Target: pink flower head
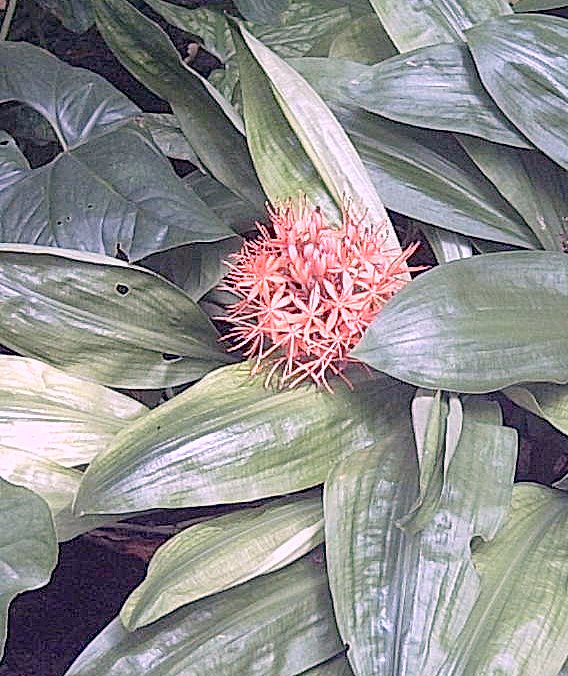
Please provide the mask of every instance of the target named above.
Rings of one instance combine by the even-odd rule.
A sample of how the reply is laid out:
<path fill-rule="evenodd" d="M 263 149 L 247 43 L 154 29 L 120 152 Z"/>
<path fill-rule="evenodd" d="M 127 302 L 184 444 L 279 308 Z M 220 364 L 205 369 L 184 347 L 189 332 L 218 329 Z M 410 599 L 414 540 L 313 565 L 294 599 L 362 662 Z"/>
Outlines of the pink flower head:
<path fill-rule="evenodd" d="M 270 365 L 267 382 L 279 371 L 281 384 L 288 383 L 291 387 L 307 378 L 331 390 L 327 380 L 328 373 L 340 375 L 348 363 L 357 361 L 348 354 L 391 296 L 407 284 L 403 273 L 423 268 L 409 268 L 406 262 L 419 246 L 415 243 L 396 256 L 385 249 L 382 228 L 365 228 L 362 224 L 363 218 L 355 219 L 351 203 L 344 203 L 341 226 L 335 227 L 328 224 L 319 208 L 312 209 L 303 198 L 296 208 L 291 200 L 268 210 L 274 235 L 263 225 L 257 224 L 261 238 L 246 242 L 227 264 L 230 269 L 223 288 L 236 294 L 241 299 L 230 306 L 224 320 L 234 326 L 225 337 L 235 340 L 232 350 L 246 348 L 245 356 L 256 358 L 253 374 L 266 362 Z"/>

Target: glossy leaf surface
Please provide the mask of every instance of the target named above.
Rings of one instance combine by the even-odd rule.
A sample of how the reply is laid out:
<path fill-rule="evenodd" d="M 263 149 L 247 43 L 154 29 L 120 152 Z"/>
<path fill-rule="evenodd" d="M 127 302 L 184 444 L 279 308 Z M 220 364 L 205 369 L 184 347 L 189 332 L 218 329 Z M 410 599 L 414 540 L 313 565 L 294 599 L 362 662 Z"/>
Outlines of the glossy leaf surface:
<path fill-rule="evenodd" d="M 247 48 L 265 74 L 273 91 L 275 100 L 302 147 L 335 203 L 340 208 L 346 196 L 366 210 L 368 222 L 383 227 L 386 248 L 393 252 L 400 251 L 400 245 L 386 211 L 360 158 L 343 129 L 319 96 L 297 72 L 245 30 L 241 28 L 240 34 Z M 285 198 L 297 194 L 295 177 L 292 185 L 285 182 L 280 189 L 285 188 L 287 192 L 279 196 Z M 274 163 L 274 157 L 263 155 L 261 161 Z M 246 110 L 246 89 L 243 89 L 243 95 Z M 260 154 L 252 152 L 256 160 L 260 159 Z M 257 167 L 262 182 L 264 173 Z M 247 120 L 247 131 L 251 127 Z M 256 129 L 257 134 L 263 129 Z M 267 193 L 273 192 L 267 188 Z"/>
<path fill-rule="evenodd" d="M 471 134 L 499 143 L 522 147 L 532 147 L 495 105 L 483 87 L 477 75 L 474 63 L 465 45 L 455 43 L 435 45 L 417 49 L 370 66 L 332 59 L 318 59 L 294 60 L 293 64 L 325 97 L 335 99 L 348 105 L 353 105 L 396 121 L 416 126 Z"/>
<path fill-rule="evenodd" d="M 97 384 L 80 379 L 39 361 L 22 357 L 2 355 L 0 359 L 0 437 L 2 444 L 38 455 L 45 459 L 67 466 L 86 464 L 99 452 L 108 446 L 115 434 L 126 424 L 146 412 L 145 406 L 131 398 Z"/>
<path fill-rule="evenodd" d="M 193 603 L 149 626 L 130 633 L 123 628 L 118 618 L 105 628 L 80 655 L 65 676 L 98 676 L 102 673 L 109 676 L 175 676 L 193 672 L 202 676 L 231 676 L 235 674 L 269 674 L 276 676 L 293 676 L 337 654 L 342 648 L 335 624 L 325 573 L 320 565 L 307 557 L 280 571 L 258 578 L 238 587 Z"/>
<path fill-rule="evenodd" d="M 289 390 L 265 389 L 262 377 L 250 378 L 250 365 L 246 363 L 218 370 L 170 401 L 154 410 L 119 435 L 108 451 L 99 454 L 86 473 L 76 503 L 77 513 L 119 512 L 158 507 L 181 507 L 246 501 L 298 491 L 322 483 L 337 459 L 376 445 L 378 434 L 395 440 L 405 433 L 405 413 L 409 405 L 410 389 L 384 377 L 368 378 L 355 371 L 356 384 L 354 392 L 337 382 L 334 396 L 309 385 Z"/>
<path fill-rule="evenodd" d="M 410 3 L 400 0 L 370 0 L 384 27 L 399 50 L 403 52 L 429 45 L 461 41 L 463 37 L 463 31 L 475 24 L 483 22 L 495 16 L 508 14 L 513 12 L 506 0 L 420 0 Z"/>
<path fill-rule="evenodd" d="M 31 170 L 25 161 L 15 165 L 11 147 L 0 146 L 0 179 L 3 189 L 0 193 L 0 234 L 2 241 L 65 247 L 115 255 L 118 246 L 132 259 L 139 259 L 151 253 L 184 243 L 224 239 L 232 234 L 196 194 L 185 186 L 149 138 L 131 119 L 138 111 L 137 107 L 98 75 L 63 63 L 45 51 L 26 43 L 3 43 L 0 48 L 0 101 L 15 100 L 25 102 L 43 115 L 51 124 L 59 140 L 63 152 L 46 165 Z"/>
<path fill-rule="evenodd" d="M 181 606 L 240 584 L 258 576 L 273 572 L 299 558 L 323 542 L 323 512 L 319 490 L 316 495 L 287 498 L 275 501 L 264 506 L 241 510 L 215 518 L 183 530 L 160 547 L 151 560 L 145 580 L 130 594 L 120 613 L 121 620 L 127 629 L 132 631 L 153 622 Z"/>
<path fill-rule="evenodd" d="M 519 216 L 486 179 L 476 169 L 451 136 L 443 133 L 418 129 L 396 123 L 359 109 L 333 104 L 332 109 L 350 136 L 386 206 L 407 216 L 466 235 L 515 245 L 526 248 L 539 248 L 538 240 Z"/>
<path fill-rule="evenodd" d="M 124 66 L 147 87 L 169 102 L 198 158 L 212 175 L 239 195 L 262 207 L 264 197 L 253 169 L 242 131 L 242 122 L 237 114 L 206 79 L 186 65 L 164 31 L 125 0 L 94 0 L 95 12 L 98 28 L 107 43 Z"/>
<path fill-rule="evenodd" d="M 515 383 L 546 381 L 559 383 L 568 381 L 565 337 L 568 331 L 568 260 L 565 254 L 533 251 L 490 254 L 453 262 L 424 273 L 390 300 L 353 351 L 353 355 L 377 369 L 421 387 L 478 393 L 492 391 Z"/>
<path fill-rule="evenodd" d="M 7 630 L 8 608 L 12 600 L 23 591 L 42 587 L 48 582 L 57 562 L 57 541 L 50 511 L 44 500 L 25 488 L 13 485 L 0 478 L 0 531 L 1 535 L 0 566 L 3 572 L 0 578 L 0 659 L 3 653 Z"/>
<path fill-rule="evenodd" d="M 476 398 L 466 403 L 461 434 L 453 454 L 436 453 L 431 469 L 433 479 L 422 484 L 422 500 L 418 504 L 418 468 L 412 443 L 402 447 L 386 443 L 381 445 L 376 453 L 368 452 L 338 464 L 325 486 L 326 542 L 330 583 L 342 638 L 350 645 L 348 656 L 356 673 L 363 676 L 429 673 L 459 674 L 485 672 L 440 670 L 440 666 L 457 640 L 478 595 L 479 583 L 471 559 L 469 544 L 474 534 L 493 539 L 508 514 L 516 455 L 516 436 L 514 431 L 501 426 L 492 404 Z M 400 519 L 415 505 L 419 507 L 412 520 L 401 527 Z"/>
<path fill-rule="evenodd" d="M 515 15 L 494 20 L 467 32 L 467 41 L 484 85 L 503 112 L 535 145 L 564 168 L 568 170 L 568 131 L 565 124 L 568 101 L 568 56 L 565 51 L 568 40 L 568 19 L 536 15 Z"/>
<path fill-rule="evenodd" d="M 233 360 L 220 348 L 215 330 L 207 317 L 185 293 L 149 271 L 100 255 L 21 245 L 1 245 L 0 252 L 0 342 L 24 355 L 37 357 L 76 375 L 115 387 L 134 388 L 157 388 L 186 382 L 200 377 L 217 366 Z"/>

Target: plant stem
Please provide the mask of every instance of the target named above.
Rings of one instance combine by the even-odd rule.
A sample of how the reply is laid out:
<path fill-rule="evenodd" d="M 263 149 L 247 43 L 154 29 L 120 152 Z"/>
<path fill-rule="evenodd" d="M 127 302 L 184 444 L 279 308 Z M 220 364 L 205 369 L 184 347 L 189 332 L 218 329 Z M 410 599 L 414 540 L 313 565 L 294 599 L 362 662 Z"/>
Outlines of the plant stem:
<path fill-rule="evenodd" d="M 6 40 L 9 32 L 10 28 L 15 12 L 18 0 L 9 0 L 2 23 L 0 30 L 0 42 Z"/>

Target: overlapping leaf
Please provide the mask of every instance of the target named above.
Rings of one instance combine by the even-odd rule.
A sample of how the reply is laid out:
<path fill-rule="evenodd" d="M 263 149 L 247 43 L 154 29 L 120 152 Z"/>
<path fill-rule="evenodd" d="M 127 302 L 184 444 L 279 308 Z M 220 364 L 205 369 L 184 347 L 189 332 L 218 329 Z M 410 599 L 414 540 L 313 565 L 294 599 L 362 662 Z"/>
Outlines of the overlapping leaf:
<path fill-rule="evenodd" d="M 323 513 L 320 494 L 318 490 L 316 495 L 297 496 L 275 501 L 264 506 L 241 510 L 200 523 L 182 531 L 165 543 L 152 557 L 145 580 L 129 596 L 120 613 L 122 623 L 131 631 L 151 623 L 181 606 L 210 595 L 238 585 L 260 575 L 267 574 L 286 566 L 323 542 Z"/>
<path fill-rule="evenodd" d="M 504 393 L 515 403 L 547 421 L 568 436 L 568 386 L 549 383 L 534 383 L 517 385 L 505 389 Z"/>
<path fill-rule="evenodd" d="M 0 236 L 3 241 L 66 247 L 114 255 L 118 245 L 131 259 L 139 259 L 151 253 L 184 243 L 220 240 L 233 234 L 193 192 L 183 184 L 147 135 L 130 119 L 139 112 L 135 105 L 98 75 L 65 64 L 46 52 L 28 43 L 3 43 L 0 47 L 0 101 L 16 100 L 25 102 L 39 112 L 49 121 L 57 135 L 63 152 L 50 163 L 32 170 L 21 155 L 16 162 L 13 146 L 1 146 Z"/>
<path fill-rule="evenodd" d="M 217 370 L 185 392 L 149 413 L 120 434 L 108 450 L 98 455 L 87 471 L 77 498 L 77 513 L 121 512 L 147 508 L 193 506 L 245 501 L 297 491 L 322 483 L 331 467 L 338 459 L 375 445 L 378 438 L 398 439 L 406 428 L 405 413 L 408 409 L 410 389 L 384 377 L 368 379 L 355 370 L 353 376 L 357 381 L 354 392 L 338 382 L 334 396 L 308 385 L 289 390 L 265 389 L 262 377 L 250 378 L 248 363 Z"/>
<path fill-rule="evenodd" d="M 178 676 L 183 673 L 197 673 L 201 676 L 230 676 L 236 674 L 272 674 L 282 676 L 301 673 L 340 652 L 342 647 L 336 628 L 325 574 L 321 565 L 309 558 L 305 558 L 280 571 L 258 578 L 238 587 L 193 603 L 149 626 L 130 633 L 123 628 L 118 618 L 105 628 L 82 653 L 67 672 L 65 676 L 98 676 L 102 673 L 109 676 Z"/>
<path fill-rule="evenodd" d="M 479 81 L 473 62 L 465 45 L 451 43 L 421 48 L 386 60 L 373 66 L 365 66 L 333 59 L 312 59 L 294 60 L 293 64 L 323 96 L 370 111 L 396 121 L 421 127 L 472 134 L 496 142 L 521 147 L 532 146 L 508 120 L 493 102 Z"/>
<path fill-rule="evenodd" d="M 424 484 L 425 494 L 417 515 L 401 529 L 399 519 L 407 513 L 418 496 L 418 468 L 412 443 L 402 447 L 387 443 L 381 444 L 376 453 L 366 452 L 339 464 L 334 469 L 325 487 L 326 542 L 331 589 L 342 638 L 350 645 L 348 655 L 356 674 L 367 676 L 430 673 L 484 673 L 480 671 L 438 671 L 460 635 L 479 594 L 479 582 L 471 561 L 469 544 L 473 535 L 493 538 L 508 514 L 516 454 L 516 436 L 513 430 L 502 427 L 491 403 L 475 398 L 466 404 L 461 435 L 453 453 L 436 454 L 433 472 L 440 480 Z"/>
<path fill-rule="evenodd" d="M 352 354 L 375 368 L 422 387 L 477 393 L 490 391 L 521 382 L 568 382 L 566 335 L 568 331 L 568 258 L 562 253 L 533 251 L 490 254 L 453 262 L 436 268 L 422 275 L 391 299 L 368 330 Z"/>
<path fill-rule="evenodd" d="M 525 12 L 538 11 L 558 8 L 566 6 L 566 0 L 510 0 L 512 6 L 515 12 Z"/>
<path fill-rule="evenodd" d="M 403 52 L 429 45 L 460 41 L 463 37 L 463 31 L 475 24 L 481 23 L 493 17 L 513 13 L 506 0 L 433 0 L 426 2 L 421 1 L 410 3 L 400 0 L 370 0 L 384 27 L 399 51 Z"/>
<path fill-rule="evenodd" d="M 57 561 L 57 541 L 50 511 L 44 500 L 25 488 L 13 485 L 0 478 L 0 531 L 1 535 L 0 566 L 2 573 L 0 580 L 0 660 L 3 654 L 7 631 L 8 609 L 11 602 L 19 593 L 44 586 L 49 580 Z"/>
<path fill-rule="evenodd" d="M 37 360 L 21 357 L 2 355 L 0 359 L 0 438 L 2 444 L 38 455 L 45 459 L 68 467 L 88 463 L 99 452 L 106 448 L 115 434 L 126 424 L 144 413 L 147 407 L 130 398 L 97 384 L 74 377 Z"/>
<path fill-rule="evenodd" d="M 503 112 L 535 145 L 564 168 L 568 170 L 568 132 L 566 128 L 566 110 L 568 103 L 568 57 L 565 50 L 568 39 L 568 20 L 562 18 L 537 15 L 516 15 L 492 20 L 467 32 L 467 41 L 484 85 Z"/>
<path fill-rule="evenodd" d="M 129 388 L 156 388 L 187 382 L 198 378 L 221 364 L 234 360 L 221 349 L 214 327 L 189 296 L 153 273 L 104 256 L 23 245 L 1 245 L 0 253 L 0 342 L 24 355 L 37 357 L 68 372 L 111 386 Z"/>
<path fill-rule="evenodd" d="M 202 164 L 222 183 L 242 197 L 261 207 L 264 197 L 253 169 L 242 131 L 242 123 L 238 115 L 209 82 L 185 64 L 164 31 L 125 0 L 94 0 L 95 13 L 98 28 L 107 43 L 124 66 L 147 87 L 169 102 L 182 127 L 183 131 Z"/>

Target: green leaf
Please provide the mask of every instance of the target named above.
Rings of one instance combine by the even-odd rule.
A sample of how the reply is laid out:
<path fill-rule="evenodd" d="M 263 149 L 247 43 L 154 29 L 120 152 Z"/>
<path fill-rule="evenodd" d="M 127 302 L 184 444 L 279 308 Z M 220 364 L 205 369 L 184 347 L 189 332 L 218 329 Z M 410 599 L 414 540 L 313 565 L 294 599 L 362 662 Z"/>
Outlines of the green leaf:
<path fill-rule="evenodd" d="M 205 171 L 193 149 L 185 136 L 175 115 L 164 113 L 144 113 L 135 118 L 139 126 L 147 130 L 151 135 L 154 142 L 167 157 L 184 160 L 190 162 L 202 171 Z"/>
<path fill-rule="evenodd" d="M 566 0 L 509 0 L 515 12 L 527 12 L 554 9 L 567 6 Z"/>
<path fill-rule="evenodd" d="M 550 383 L 535 383 L 518 385 L 504 389 L 504 393 L 517 405 L 544 419 L 558 429 L 564 434 L 568 435 L 568 386 Z"/>
<path fill-rule="evenodd" d="M 100 255 L 22 245 L 0 245 L 0 343 L 24 355 L 37 357 L 70 373 L 111 386 L 127 388 L 160 388 L 194 380 L 223 363 L 234 361 L 219 346 L 216 331 L 206 316 L 188 295 L 149 271 Z"/>
<path fill-rule="evenodd" d="M 264 199 L 249 156 L 240 118 L 209 82 L 185 64 L 164 31 L 125 0 L 94 0 L 97 27 L 105 40 L 120 61 L 134 76 L 155 93 L 169 102 L 181 125 L 183 131 L 201 162 L 212 175 L 237 194 L 261 207 Z"/>
<path fill-rule="evenodd" d="M 113 255 L 118 245 L 131 259 L 139 259 L 151 253 L 185 243 L 220 240 L 233 234 L 198 197 L 176 175 L 168 162 L 142 130 L 130 119 L 139 109 L 98 75 L 65 64 L 43 50 L 28 44 L 3 42 L 0 47 L 0 101 L 16 100 L 25 102 L 43 115 L 52 125 L 64 151 L 46 165 L 31 170 L 22 155 L 16 162 L 13 144 L 0 146 L 0 212 L 0 237 L 3 242 L 20 242 L 86 250 Z"/>
<path fill-rule="evenodd" d="M 38 3 L 57 17 L 67 29 L 76 32 L 81 33 L 88 30 L 94 24 L 94 18 L 91 0 L 38 0 Z"/>
<path fill-rule="evenodd" d="M 350 136 L 385 204 L 388 208 L 413 218 L 472 237 L 492 240 L 527 248 L 539 248 L 538 241 L 523 220 L 476 169 L 451 135 L 404 126 L 367 112 L 332 103 L 333 111 Z"/>
<path fill-rule="evenodd" d="M 352 676 L 353 673 L 349 665 L 349 663 L 344 654 L 341 654 L 307 671 L 303 672 L 301 676 Z"/>
<path fill-rule="evenodd" d="M 146 410 L 145 406 L 131 398 L 97 384 L 82 380 L 34 359 L 4 355 L 0 357 L 0 438 L 3 445 L 33 453 L 47 460 L 66 466 L 86 464 L 99 452 L 106 448 L 116 433 L 129 422 L 141 416 Z"/>
<path fill-rule="evenodd" d="M 467 32 L 467 41 L 484 85 L 494 100 L 505 114 L 522 133 L 547 155 L 564 168 L 568 170 L 568 131 L 565 123 L 568 100 L 568 57 L 565 50 L 568 39 L 568 21 L 563 18 L 538 15 L 515 15 L 490 21 Z"/>
<path fill-rule="evenodd" d="M 50 511 L 44 500 L 27 489 L 13 485 L 0 478 L 0 531 L 1 535 L 0 564 L 3 573 L 0 579 L 0 660 L 3 654 L 7 631 L 8 608 L 12 600 L 22 592 L 44 586 L 48 582 L 57 562 L 58 551 L 54 528 Z"/>
<path fill-rule="evenodd" d="M 235 0 L 235 3 L 240 13 L 248 20 L 263 23 L 269 24 L 278 22 L 279 15 L 288 8 L 291 0 Z"/>
<path fill-rule="evenodd" d="M 517 383 L 547 381 L 559 383 L 568 382 L 568 367 L 565 337 L 568 331 L 568 259 L 564 254 L 534 251 L 489 254 L 452 262 L 429 271 L 414 280 L 389 301 L 352 352 L 353 356 L 388 374 L 422 387 L 476 393 L 487 392 Z"/>
<path fill-rule="evenodd" d="M 82 473 L 76 470 L 68 468 L 34 453 L 0 444 L 0 477 L 13 484 L 27 488 L 43 498 L 51 511 L 58 541 L 66 541 L 92 529 L 116 520 L 110 516 L 91 515 L 79 517 L 73 515 L 71 508 L 81 481 Z"/>
<path fill-rule="evenodd" d="M 419 226 L 433 251 L 438 263 L 446 263 L 458 259 L 471 257 L 473 254 L 473 248 L 470 240 L 467 238 L 455 233 L 421 223 Z"/>
<path fill-rule="evenodd" d="M 202 598 L 236 586 L 258 576 L 273 572 L 289 564 L 323 542 L 323 514 L 321 498 L 319 494 L 277 500 L 262 507 L 239 510 L 183 530 L 160 547 L 151 560 L 145 580 L 130 595 L 123 606 L 120 615 L 122 623 L 130 632 L 151 623 L 181 606 Z"/>
<path fill-rule="evenodd" d="M 249 376 L 250 365 L 245 363 L 218 370 L 184 392 L 151 412 L 122 432 L 108 450 L 98 455 L 86 472 L 75 506 L 78 513 L 119 512 L 159 507 L 197 506 L 246 501 L 298 491 L 322 483 L 337 459 L 376 445 L 377 436 L 398 439 L 406 428 L 403 415 L 409 404 L 410 389 L 385 377 L 371 378 L 356 370 L 353 374 L 356 384 L 353 392 L 339 382 L 333 395 L 309 385 L 283 391 L 264 387 L 262 378 Z"/>
<path fill-rule="evenodd" d="M 65 676 L 141 676 L 178 676 L 192 672 L 201 676 L 231 676 L 237 674 L 270 674 L 276 676 L 289 676 L 300 673 L 337 654 L 342 648 L 337 632 L 326 579 L 322 566 L 310 558 L 305 558 L 280 571 L 258 578 L 238 587 L 193 603 L 149 626 L 129 634 L 116 618 L 92 641 L 67 671 Z"/>
<path fill-rule="evenodd" d="M 361 676 L 444 673 L 449 675 L 487 673 L 481 670 L 443 670 L 440 665 L 457 640 L 478 595 L 479 581 L 471 561 L 470 540 L 475 535 L 488 539 L 496 536 L 508 514 L 516 456 L 516 433 L 495 421 L 495 404 L 473 397 L 465 404 L 462 432 L 453 455 L 438 456 L 434 469 L 442 481 L 429 484 L 421 523 L 414 522 L 412 531 L 400 528 L 398 520 L 411 508 L 418 494 L 416 457 L 411 444 L 402 447 L 385 441 L 373 452 L 364 452 L 338 464 L 326 482 L 324 499 L 328 569 L 335 610 L 343 640 L 349 644 L 348 656 L 355 672 Z M 507 565 L 516 565 L 514 557 L 503 557 Z"/>
<path fill-rule="evenodd" d="M 513 12 L 506 0 L 433 0 L 426 2 L 409 3 L 404 0 L 369 0 L 385 29 L 398 49 L 403 52 L 429 45 L 463 40 L 463 31 L 475 24 L 483 22 L 495 16 L 507 14 Z"/>
<path fill-rule="evenodd" d="M 500 111 L 483 88 L 478 78 L 473 61 L 465 45 L 453 44 L 436 45 L 415 50 L 371 66 L 340 62 L 333 59 L 314 59 L 300 60 L 297 67 L 324 97 L 335 99 L 342 103 L 355 106 L 399 122 L 421 127 L 472 134 L 499 143 L 522 147 L 532 147 Z"/>
<path fill-rule="evenodd" d="M 346 59 L 365 64 L 375 64 L 398 53 L 377 17 L 373 15 L 365 15 L 355 19 L 345 28 L 336 35 L 329 49 L 329 56 L 335 59 Z"/>
<path fill-rule="evenodd" d="M 338 207 L 342 204 L 346 196 L 365 209 L 369 223 L 384 226 L 385 245 L 388 250 L 394 252 L 400 251 L 400 245 L 384 206 L 380 199 L 358 154 L 341 126 L 319 96 L 297 72 L 241 27 L 240 35 L 248 50 L 247 59 L 253 58 L 262 69 L 274 94 L 274 98 L 306 154 Z M 274 157 L 262 156 L 264 170 L 257 166 L 261 157 L 259 149 L 254 150 L 254 139 L 250 138 L 251 148 L 261 180 L 270 181 L 271 188 L 265 188 L 270 196 L 288 197 L 295 195 L 299 186 L 300 167 L 295 168 L 296 175 L 289 181 L 287 176 L 280 176 L 272 189 L 272 176 L 275 170 L 267 167 L 267 159 L 275 166 Z M 248 131 L 252 125 L 256 134 L 268 133 L 274 138 L 279 132 L 249 123 L 247 111 L 247 90 L 243 85 L 243 96 Z M 245 76 L 241 65 L 241 78 Z M 257 99 L 256 108 L 261 104 Z M 282 195 L 283 188 L 288 190 Z"/>
<path fill-rule="evenodd" d="M 196 302 L 217 285 L 228 271 L 225 261 L 243 245 L 240 237 L 233 237 L 216 243 L 195 244 L 179 247 L 155 254 L 144 261 L 144 265 L 167 279 L 185 291 Z"/>
<path fill-rule="evenodd" d="M 555 163 L 539 152 L 512 148 L 501 147 L 497 149 L 492 145 L 471 137 L 459 136 L 458 140 L 481 170 L 491 181 L 503 196 L 523 217 L 544 249 L 555 251 L 562 251 L 565 238 L 566 218 L 568 199 L 568 174 Z"/>

